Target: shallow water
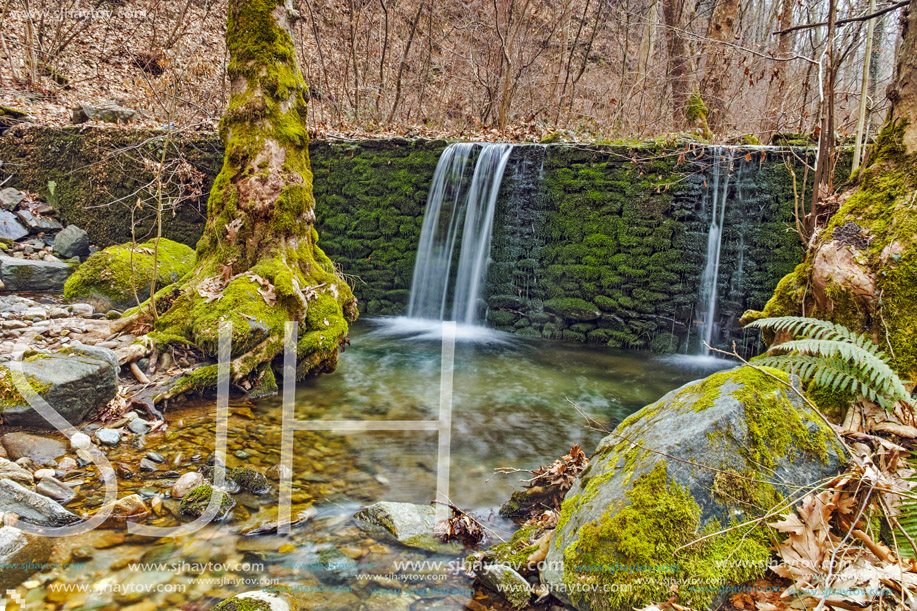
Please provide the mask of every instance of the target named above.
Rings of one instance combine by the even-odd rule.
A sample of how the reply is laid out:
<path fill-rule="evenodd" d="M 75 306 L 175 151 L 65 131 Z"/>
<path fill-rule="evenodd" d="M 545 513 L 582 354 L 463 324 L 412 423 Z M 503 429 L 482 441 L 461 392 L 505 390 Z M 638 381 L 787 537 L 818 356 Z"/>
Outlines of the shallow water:
<path fill-rule="evenodd" d="M 294 503 L 314 504 L 319 514 L 288 537 L 241 537 L 236 526 L 275 503 L 276 496 L 239 495 L 232 520 L 184 538 L 146 540 L 129 536 L 121 542 L 113 531 L 98 531 L 59 544 L 58 561 L 75 560 L 64 550 L 75 547 L 94 550 L 87 566 L 44 572 L 41 584 L 28 592 L 31 600 L 57 603 L 59 609 L 207 609 L 215 600 L 258 587 L 257 580 L 298 588 L 307 609 L 460 609 L 474 597 L 467 577 L 434 571 L 418 582 L 397 575 L 396 561 L 425 559 L 428 554 L 373 539 L 357 528 L 351 516 L 360 506 L 381 500 L 428 503 L 434 498 L 437 466 L 437 435 L 433 432 L 397 431 L 352 433 L 296 432 L 293 468 Z M 455 504 L 473 511 L 506 538 L 512 526 L 495 517 L 496 510 L 519 484 L 520 475 L 494 475 L 497 467 L 534 468 L 562 456 L 577 442 L 590 454 L 604 433 L 590 428 L 573 403 L 609 430 L 631 413 L 680 385 L 731 364 L 723 360 L 677 358 L 611 351 L 604 347 L 516 337 L 478 328 L 458 328 L 453 383 L 450 497 Z M 353 328 L 350 347 L 341 355 L 337 372 L 300 384 L 296 394 L 296 419 L 353 420 L 436 420 L 439 411 L 441 325 L 400 319 L 363 320 Z M 108 454 L 111 461 L 135 468 L 147 451 L 154 450 L 166 458 L 158 472 L 121 480 L 119 497 L 134 492 L 165 497 L 163 514 L 145 523 L 160 526 L 176 524 L 177 502 L 166 497 L 177 475 L 197 468 L 213 449 L 214 405 L 208 401 L 168 412 L 168 430 L 146 435 L 143 449 L 124 441 Z M 255 403 L 232 402 L 227 466 L 250 465 L 265 471 L 279 460 L 281 401 L 278 396 Z M 138 596 L 106 590 L 67 594 L 51 591 L 64 584 L 134 584 L 136 588 L 158 588 Z M 72 510 L 90 510 L 102 501 L 91 468 L 81 497 L 69 506 Z M 395 591 L 404 588 L 432 587 L 435 591 L 414 590 L 404 596 L 381 595 L 377 590 Z M 130 567 L 131 562 L 164 563 L 161 567 Z"/>

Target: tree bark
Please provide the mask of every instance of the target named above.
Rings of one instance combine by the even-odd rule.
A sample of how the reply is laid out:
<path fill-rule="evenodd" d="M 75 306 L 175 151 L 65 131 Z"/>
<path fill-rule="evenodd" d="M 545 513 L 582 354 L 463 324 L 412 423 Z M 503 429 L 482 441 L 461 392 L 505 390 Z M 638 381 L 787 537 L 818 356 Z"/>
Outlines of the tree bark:
<path fill-rule="evenodd" d="M 763 133 L 763 142 L 769 142 L 780 128 L 788 87 L 787 74 L 788 62 L 778 61 L 774 65 L 769 86 L 768 107 Z M 777 27 L 782 30 L 791 26 L 794 2 L 790 0 L 780 0 L 780 7 L 777 19 Z M 790 33 L 778 35 L 775 51 L 776 58 L 784 58 L 789 56 L 792 48 L 792 37 Z"/>
<path fill-rule="evenodd" d="M 682 14 L 684 7 L 684 0 L 662 0 L 664 23 L 665 21 L 668 58 L 668 75 L 671 86 L 672 124 L 677 128 L 683 127 L 687 121 L 685 112 L 689 95 L 689 77 L 686 63 L 688 60 L 685 39 L 682 32 L 683 24 Z"/>
<path fill-rule="evenodd" d="M 347 337 L 348 323 L 357 318 L 356 299 L 327 256 L 318 248 L 306 127 L 307 91 L 295 54 L 289 26 L 296 15 L 289 0 L 229 0 L 226 37 L 229 54 L 230 101 L 218 130 L 225 147 L 224 164 L 209 193 L 207 225 L 197 247 L 195 271 L 178 283 L 160 291 L 154 298 L 161 314 L 151 335 L 157 342 L 184 341 L 213 356 L 217 351 L 218 327 L 223 320 L 233 323 L 232 378 L 250 385 L 262 382 L 270 391 L 274 378 L 270 365 L 282 352 L 285 321 L 299 322 L 298 377 L 334 370 L 340 343 Z M 180 389 L 210 386 L 216 379 L 201 375 L 196 383 L 176 384 Z"/>
<path fill-rule="evenodd" d="M 727 109 L 726 88 L 730 77 L 729 62 L 731 51 L 723 42 L 732 42 L 738 11 L 738 0 L 719 0 L 713 12 L 707 37 L 710 41 L 707 45 L 707 65 L 703 98 L 709 110 L 707 121 L 711 131 L 715 133 L 721 132 L 724 127 Z"/>
<path fill-rule="evenodd" d="M 903 12 L 901 34 L 896 61 L 894 81 L 887 94 L 892 105 L 889 114 L 890 121 L 902 121 L 903 125 L 903 143 L 909 153 L 917 153 L 917 0 L 912 0 Z"/>

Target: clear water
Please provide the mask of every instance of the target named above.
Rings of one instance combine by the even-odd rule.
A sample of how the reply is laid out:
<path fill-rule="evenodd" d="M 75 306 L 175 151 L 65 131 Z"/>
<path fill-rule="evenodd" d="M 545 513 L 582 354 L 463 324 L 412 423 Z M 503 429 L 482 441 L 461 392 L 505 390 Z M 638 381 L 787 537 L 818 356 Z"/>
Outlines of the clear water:
<path fill-rule="evenodd" d="M 373 589 L 433 586 L 468 591 L 473 583 L 463 575 L 437 574 L 432 582 L 402 582 L 388 578 L 356 579 L 355 572 L 370 574 L 397 572 L 396 561 L 426 559 L 428 554 L 369 537 L 356 526 L 351 516 L 363 505 L 382 500 L 427 503 L 434 497 L 437 449 L 435 432 L 295 433 L 294 501 L 314 504 L 319 514 L 289 536 L 240 537 L 236 525 L 271 506 L 277 497 L 258 498 L 241 495 L 232 521 L 185 538 L 150 540 L 129 537 L 116 545 L 95 550 L 86 567 L 51 570 L 27 593 L 33 602 L 62 599 L 50 589 L 68 583 L 162 584 L 174 591 L 146 593 L 141 599 L 105 591 L 65 595 L 69 608 L 120 609 L 143 600 L 153 609 L 181 608 L 187 611 L 204 610 L 216 600 L 257 588 L 258 579 L 274 580 L 274 584 L 312 589 L 300 595 L 307 609 L 393 608 L 393 600 L 373 593 Z M 649 354 L 614 352 L 602 347 L 514 337 L 475 327 L 459 329 L 455 354 L 451 497 L 457 505 L 474 512 L 501 536 L 508 537 L 512 526 L 495 517 L 496 510 L 519 485 L 521 475 L 494 475 L 495 467 L 533 468 L 554 461 L 578 442 L 590 453 L 605 433 L 590 429 L 571 401 L 610 430 L 629 414 L 675 388 L 731 364 L 721 359 L 653 356 Z M 397 318 L 362 321 L 353 328 L 351 346 L 341 356 L 338 371 L 301 384 L 296 395 L 297 419 L 434 419 L 438 410 L 441 343 L 437 325 Z M 146 448 L 138 449 L 125 442 L 108 454 L 111 461 L 135 467 L 146 451 L 155 450 L 167 459 L 159 473 L 122 480 L 120 496 L 134 492 L 165 495 L 177 475 L 196 468 L 213 447 L 214 407 L 209 401 L 167 412 L 168 430 L 146 435 Z M 235 402 L 231 409 L 228 465 L 245 464 L 267 471 L 279 457 L 281 408 L 279 397 L 253 403 Z M 398 609 L 462 609 L 476 594 L 470 592 L 405 596 Z M 264 563 L 261 568 L 130 570 L 129 561 L 171 563 Z M 88 471 L 80 499 L 69 508 L 91 512 L 102 496 L 93 473 Z M 97 531 L 57 545 L 63 548 L 91 548 L 113 531 Z M 177 503 L 166 497 L 164 513 L 145 522 L 159 527 L 176 523 Z M 354 570 L 321 570 L 313 566 L 328 561 L 329 555 L 356 562 Z"/>

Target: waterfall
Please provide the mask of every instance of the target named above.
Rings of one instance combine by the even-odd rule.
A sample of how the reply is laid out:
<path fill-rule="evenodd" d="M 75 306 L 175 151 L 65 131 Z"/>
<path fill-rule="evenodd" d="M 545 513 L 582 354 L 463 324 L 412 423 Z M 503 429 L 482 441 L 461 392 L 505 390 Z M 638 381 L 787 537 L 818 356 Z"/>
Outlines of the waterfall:
<path fill-rule="evenodd" d="M 718 283 L 722 245 L 722 234 L 725 218 L 728 191 L 733 161 L 733 151 L 719 147 L 713 147 L 713 181 L 710 198 L 705 196 L 705 200 L 712 198 L 705 264 L 701 278 L 697 308 L 698 333 L 697 354 L 707 354 L 705 343 L 712 346 L 716 327 L 715 320 L 718 296 Z"/>
<path fill-rule="evenodd" d="M 488 266 L 495 208 L 501 182 L 512 148 L 510 144 L 475 144 L 461 143 L 448 146 L 439 159 L 427 200 L 408 304 L 408 317 L 438 320 L 452 320 L 469 325 L 479 323 L 481 310 L 479 302 Z M 453 263 L 456 257 L 458 247 L 457 265 L 453 274 Z"/>

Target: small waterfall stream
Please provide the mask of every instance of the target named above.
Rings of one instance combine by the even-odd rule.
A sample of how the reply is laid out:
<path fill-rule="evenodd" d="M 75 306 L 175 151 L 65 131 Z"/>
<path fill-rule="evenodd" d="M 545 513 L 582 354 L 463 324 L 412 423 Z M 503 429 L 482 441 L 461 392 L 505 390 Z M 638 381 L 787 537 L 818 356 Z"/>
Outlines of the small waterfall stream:
<path fill-rule="evenodd" d="M 454 320 L 465 325 L 474 325 L 480 322 L 484 310 L 480 305 L 482 287 L 487 271 L 497 197 L 513 144 L 480 144 L 461 143 L 449 145 L 440 157 L 427 200 L 408 304 L 408 317 L 437 320 Z M 456 248 L 459 248 L 456 269 L 452 270 Z"/>
<path fill-rule="evenodd" d="M 729 185 L 735 153 L 730 149 L 721 147 L 713 147 L 712 185 L 709 194 L 705 196 L 705 201 L 712 199 L 705 265 L 701 277 L 697 307 L 697 324 L 698 336 L 695 354 L 705 354 L 709 351 L 704 344 L 712 345 L 716 328 L 716 315 L 718 296 L 718 284 L 722 247 L 722 236 L 728 199 Z"/>

